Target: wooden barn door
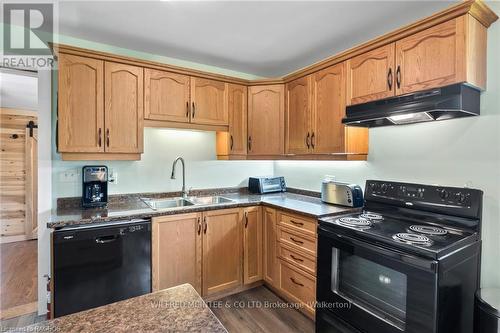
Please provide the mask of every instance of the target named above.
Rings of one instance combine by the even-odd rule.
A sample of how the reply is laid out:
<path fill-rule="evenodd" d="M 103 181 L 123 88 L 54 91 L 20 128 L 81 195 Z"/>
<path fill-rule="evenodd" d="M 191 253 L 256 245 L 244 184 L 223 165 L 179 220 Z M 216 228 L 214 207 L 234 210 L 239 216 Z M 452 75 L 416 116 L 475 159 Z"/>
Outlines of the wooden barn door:
<path fill-rule="evenodd" d="M 33 239 L 37 238 L 37 131 L 36 127 L 37 121 L 37 114 L 33 111 L 0 108 L 0 144 L 1 148 L 0 161 L 0 243 L 5 243 Z"/>

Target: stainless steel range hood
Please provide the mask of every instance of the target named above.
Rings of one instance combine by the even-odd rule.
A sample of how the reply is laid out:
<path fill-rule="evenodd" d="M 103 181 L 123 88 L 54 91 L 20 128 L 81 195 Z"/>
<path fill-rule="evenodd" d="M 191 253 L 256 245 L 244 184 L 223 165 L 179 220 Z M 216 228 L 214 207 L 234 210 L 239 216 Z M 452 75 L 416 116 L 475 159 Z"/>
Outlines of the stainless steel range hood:
<path fill-rule="evenodd" d="M 429 90 L 362 104 L 350 106 L 346 107 L 346 117 L 341 121 L 348 126 L 369 127 L 374 127 L 396 125 L 449 119 L 472 116 L 476 116 L 480 114 L 480 91 L 464 84 L 456 84 L 448 86 Z"/>

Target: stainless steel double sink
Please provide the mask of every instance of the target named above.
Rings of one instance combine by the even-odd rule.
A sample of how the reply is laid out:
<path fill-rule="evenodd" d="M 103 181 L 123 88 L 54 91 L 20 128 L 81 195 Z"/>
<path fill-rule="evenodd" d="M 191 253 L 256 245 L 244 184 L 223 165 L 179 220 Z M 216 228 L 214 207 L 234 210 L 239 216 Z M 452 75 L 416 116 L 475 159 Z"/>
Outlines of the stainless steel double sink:
<path fill-rule="evenodd" d="M 204 197 L 191 197 L 185 198 L 179 197 L 158 199 L 154 198 L 141 198 L 141 200 L 153 210 L 164 210 L 182 207 L 194 206 L 198 206 L 213 205 L 222 204 L 234 202 L 234 200 L 230 199 L 220 196 L 206 196 Z"/>

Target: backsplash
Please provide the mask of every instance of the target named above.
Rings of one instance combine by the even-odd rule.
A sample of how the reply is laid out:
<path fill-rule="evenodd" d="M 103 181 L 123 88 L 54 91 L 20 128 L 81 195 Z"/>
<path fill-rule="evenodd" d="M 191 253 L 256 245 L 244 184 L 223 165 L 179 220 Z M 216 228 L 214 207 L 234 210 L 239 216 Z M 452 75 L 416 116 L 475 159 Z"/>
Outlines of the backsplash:
<path fill-rule="evenodd" d="M 170 129 L 145 128 L 144 139 L 144 153 L 140 161 L 83 161 L 62 161 L 58 154 L 56 159 L 52 161 L 53 171 L 53 207 L 56 208 L 56 199 L 63 197 L 81 197 L 81 168 L 85 165 L 107 165 L 110 172 L 117 177 L 117 183 L 110 183 L 108 189 L 110 195 L 117 194 L 145 192 L 164 192 L 179 191 L 182 186 L 182 171 L 179 165 L 176 169 L 176 179 L 170 179 L 172 163 L 177 156 L 183 156 L 186 162 L 186 188 L 201 189 L 208 188 L 241 187 L 247 186 L 248 177 L 273 175 L 274 163 L 270 161 L 216 161 L 215 132 L 208 132 Z"/>

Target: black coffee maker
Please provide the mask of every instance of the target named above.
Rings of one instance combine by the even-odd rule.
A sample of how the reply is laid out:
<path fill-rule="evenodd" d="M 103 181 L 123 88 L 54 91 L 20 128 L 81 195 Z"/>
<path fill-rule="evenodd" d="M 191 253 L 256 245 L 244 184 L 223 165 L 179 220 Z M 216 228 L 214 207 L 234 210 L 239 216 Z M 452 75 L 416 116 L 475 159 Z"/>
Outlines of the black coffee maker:
<path fill-rule="evenodd" d="M 108 170 L 107 166 L 84 166 L 82 170 L 82 207 L 101 207 L 107 205 L 108 197 Z"/>

